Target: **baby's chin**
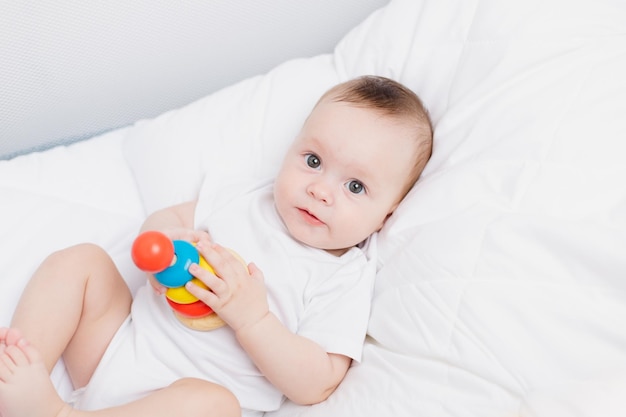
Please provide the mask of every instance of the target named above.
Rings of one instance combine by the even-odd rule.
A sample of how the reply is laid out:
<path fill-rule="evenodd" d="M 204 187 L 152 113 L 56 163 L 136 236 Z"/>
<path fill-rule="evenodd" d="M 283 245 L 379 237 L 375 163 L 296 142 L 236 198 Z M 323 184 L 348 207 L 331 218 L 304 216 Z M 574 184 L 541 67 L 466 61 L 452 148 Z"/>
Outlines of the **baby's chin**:
<path fill-rule="evenodd" d="M 347 252 L 354 246 L 356 246 L 356 244 L 352 246 L 346 247 L 339 246 L 335 246 L 318 242 L 311 239 L 307 239 L 308 236 L 298 239 L 295 235 L 294 238 L 304 245 L 314 248 L 318 249 L 323 250 L 335 256 L 340 256 Z"/>
<path fill-rule="evenodd" d="M 368 237 L 366 237 L 353 243 L 344 241 L 340 242 L 334 241 L 328 237 L 324 238 L 309 231 L 299 229 L 298 227 L 291 228 L 289 224 L 283 221 L 289 234 L 293 239 L 306 246 L 326 251 L 327 252 L 336 256 L 341 256 L 353 247 L 358 245 Z"/>

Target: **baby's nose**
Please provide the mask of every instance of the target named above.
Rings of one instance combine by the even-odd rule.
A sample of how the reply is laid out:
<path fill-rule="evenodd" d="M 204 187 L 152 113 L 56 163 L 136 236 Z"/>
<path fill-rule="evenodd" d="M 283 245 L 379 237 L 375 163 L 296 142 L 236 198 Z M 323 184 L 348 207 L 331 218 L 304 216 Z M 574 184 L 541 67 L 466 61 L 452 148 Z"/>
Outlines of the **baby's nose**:
<path fill-rule="evenodd" d="M 332 204 L 332 194 L 330 186 L 323 181 L 317 181 L 310 184 L 307 191 L 309 195 L 318 200 L 326 204 Z"/>

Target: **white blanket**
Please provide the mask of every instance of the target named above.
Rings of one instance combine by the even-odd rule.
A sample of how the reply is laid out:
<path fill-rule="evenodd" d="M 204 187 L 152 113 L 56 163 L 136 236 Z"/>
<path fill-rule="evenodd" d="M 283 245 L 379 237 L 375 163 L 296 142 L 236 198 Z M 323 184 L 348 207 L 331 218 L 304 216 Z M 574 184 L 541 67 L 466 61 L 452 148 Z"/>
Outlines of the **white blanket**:
<path fill-rule="evenodd" d="M 618 416 L 626 409 L 626 170 L 626 2 L 606 0 L 394 0 L 346 35 L 332 54 L 285 62 L 265 75 L 248 79 L 179 109 L 78 144 L 0 162 L 0 272 L 0 324 L 7 324 L 24 284 L 43 257 L 55 249 L 80 241 L 94 241 L 108 249 L 134 290 L 144 277 L 130 262 L 129 245 L 147 212 L 194 197 L 203 181 L 215 181 L 241 169 L 259 177 L 274 175 L 284 151 L 320 94 L 331 85 L 364 73 L 385 75 L 403 82 L 421 95 L 435 122 L 435 152 L 419 182 L 382 231 L 379 272 L 363 362 L 352 367 L 342 385 L 325 403 L 305 408 L 288 402 L 270 417 L 373 416 Z M 69 388 L 61 365 L 53 375 L 63 393 Z"/>

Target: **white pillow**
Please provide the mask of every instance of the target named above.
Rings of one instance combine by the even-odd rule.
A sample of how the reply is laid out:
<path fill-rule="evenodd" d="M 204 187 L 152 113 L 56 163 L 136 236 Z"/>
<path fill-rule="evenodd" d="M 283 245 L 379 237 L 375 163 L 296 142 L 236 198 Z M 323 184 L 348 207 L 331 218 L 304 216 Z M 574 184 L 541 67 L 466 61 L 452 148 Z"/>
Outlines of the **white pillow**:
<path fill-rule="evenodd" d="M 236 171 L 240 175 L 264 176 L 274 174 L 279 167 L 283 152 L 298 132 L 303 121 L 321 93 L 338 82 L 331 56 L 323 55 L 313 58 L 288 61 L 265 75 L 247 79 L 179 109 L 173 110 L 154 119 L 137 122 L 129 134 L 125 151 L 130 166 L 136 177 L 141 195 L 148 212 L 174 204 L 196 198 L 202 181 L 218 181 Z"/>
<path fill-rule="evenodd" d="M 273 175 L 285 150 L 319 95 L 331 85 L 364 73 L 392 76 L 415 90 L 422 97 L 436 125 L 434 154 L 420 181 L 381 232 L 379 274 L 363 362 L 353 367 L 335 394 L 326 402 L 309 408 L 287 403 L 272 417 L 344 415 L 509 415 L 518 412 L 528 392 L 535 396 L 567 381 L 604 381 L 626 374 L 626 334 L 621 318 L 626 317 L 624 273 L 626 269 L 626 170 L 622 161 L 626 146 L 623 113 L 626 108 L 626 47 L 626 4 L 607 0 L 443 1 L 395 0 L 350 32 L 330 55 L 288 62 L 262 77 L 252 78 L 190 105 L 133 127 L 127 145 L 127 157 L 149 211 L 196 196 L 201 180 L 217 181 L 235 170 L 257 176 Z"/>

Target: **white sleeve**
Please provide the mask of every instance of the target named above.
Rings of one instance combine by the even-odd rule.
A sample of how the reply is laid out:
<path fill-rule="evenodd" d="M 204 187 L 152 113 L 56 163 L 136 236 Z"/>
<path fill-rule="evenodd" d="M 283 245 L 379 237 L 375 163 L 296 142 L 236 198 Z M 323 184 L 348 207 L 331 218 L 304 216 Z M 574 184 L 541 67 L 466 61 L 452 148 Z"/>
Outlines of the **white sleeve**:
<path fill-rule="evenodd" d="M 368 258 L 363 252 L 341 267 L 308 297 L 307 303 L 304 314 L 300 321 L 297 333 L 313 340 L 319 344 L 329 353 L 336 353 L 345 355 L 357 361 L 361 360 L 362 349 L 368 324 L 375 274 L 376 259 L 374 255 Z M 356 248 L 352 250 L 361 252 Z"/>

